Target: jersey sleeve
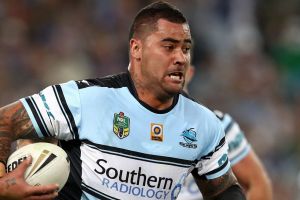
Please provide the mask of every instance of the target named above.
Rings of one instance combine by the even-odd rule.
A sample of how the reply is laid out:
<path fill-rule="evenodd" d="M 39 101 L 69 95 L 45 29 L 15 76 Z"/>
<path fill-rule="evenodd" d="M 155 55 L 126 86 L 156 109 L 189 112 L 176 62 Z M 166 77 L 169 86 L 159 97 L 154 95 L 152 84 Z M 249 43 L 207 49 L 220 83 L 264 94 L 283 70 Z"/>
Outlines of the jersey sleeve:
<path fill-rule="evenodd" d="M 232 166 L 239 162 L 240 161 L 247 156 L 250 151 L 251 147 L 246 138 L 243 132 L 237 122 L 228 114 L 224 114 L 222 118 L 220 118 L 221 121 L 225 131 L 226 139 L 228 143 L 229 148 L 228 152 L 228 156 Z"/>
<path fill-rule="evenodd" d="M 58 139 L 65 140 L 78 139 L 78 129 L 81 119 L 80 113 L 81 115 L 80 99 L 77 85 L 74 80 L 66 83 L 57 85 L 50 86 L 41 91 L 40 93 L 29 96 L 20 100 L 24 106 L 39 137 L 43 138 L 46 137 L 54 137 Z"/>
<path fill-rule="evenodd" d="M 212 179 L 217 178 L 221 176 L 227 172 L 230 168 L 230 163 L 228 159 L 228 146 L 225 137 L 224 131 L 220 121 L 218 120 L 216 116 L 213 116 L 212 124 L 208 124 L 210 125 L 210 132 L 207 143 L 208 144 L 206 150 L 207 148 L 206 154 L 200 158 L 200 159 L 196 165 L 196 168 L 200 176 L 203 176 L 207 179 Z"/>

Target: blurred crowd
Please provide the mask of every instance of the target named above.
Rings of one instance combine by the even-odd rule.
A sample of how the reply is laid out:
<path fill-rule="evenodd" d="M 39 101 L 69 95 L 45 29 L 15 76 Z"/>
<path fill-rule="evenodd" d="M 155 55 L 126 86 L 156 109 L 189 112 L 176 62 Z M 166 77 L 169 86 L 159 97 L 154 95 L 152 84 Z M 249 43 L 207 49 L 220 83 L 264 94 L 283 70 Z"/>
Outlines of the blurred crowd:
<path fill-rule="evenodd" d="M 300 80 L 300 2 L 296 0 L 194 0 L 185 1 L 179 0 L 168 0 L 182 10 L 190 22 L 194 43 L 193 64 L 196 68 L 196 75 L 190 86 L 190 92 L 198 101 L 212 109 L 218 109 L 229 113 L 239 122 L 247 137 L 263 162 L 273 181 L 275 200 L 288 199 L 300 199 Z M 131 21 L 138 10 L 152 1 L 132 0 L 0 0 L 0 107 L 20 98 L 37 92 L 49 85 L 72 80 L 98 77 L 127 70 L 128 62 L 128 32 Z"/>

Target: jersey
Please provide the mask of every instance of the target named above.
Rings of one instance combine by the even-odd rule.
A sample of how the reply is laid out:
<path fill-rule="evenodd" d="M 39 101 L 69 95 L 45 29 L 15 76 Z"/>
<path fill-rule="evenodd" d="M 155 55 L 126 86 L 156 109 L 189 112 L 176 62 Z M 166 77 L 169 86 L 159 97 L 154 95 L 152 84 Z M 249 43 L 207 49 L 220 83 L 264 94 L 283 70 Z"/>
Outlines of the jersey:
<path fill-rule="evenodd" d="M 64 188 L 60 191 L 58 199 L 76 200 L 83 199 L 126 199 L 130 200 L 145 199 L 176 199 L 186 176 L 193 170 L 197 170 L 198 174 L 208 179 L 213 179 L 226 173 L 230 168 L 230 163 L 227 154 L 228 145 L 225 141 L 225 133 L 220 121 L 211 111 L 184 94 L 175 95 L 172 106 L 164 110 L 156 110 L 139 99 L 130 76 L 129 72 L 106 77 L 79 81 L 70 81 L 66 83 L 50 86 L 46 88 L 37 94 L 21 99 L 26 110 L 39 137 L 54 137 L 61 140 L 61 146 L 68 154 L 71 165 L 71 170 L 69 178 Z"/>
<path fill-rule="evenodd" d="M 230 161 L 232 166 L 234 165 L 240 161 L 247 156 L 250 151 L 251 147 L 244 135 L 244 134 L 237 123 L 236 122 L 229 114 L 223 114 L 222 112 L 218 111 L 214 111 L 216 115 L 221 121 L 225 131 L 225 137 L 229 146 L 228 155 Z M 177 199 L 180 200 L 201 200 L 202 198 L 201 192 L 199 190 L 197 184 L 196 184 L 192 175 L 189 175 L 186 179 L 184 185 L 184 186 Z"/>

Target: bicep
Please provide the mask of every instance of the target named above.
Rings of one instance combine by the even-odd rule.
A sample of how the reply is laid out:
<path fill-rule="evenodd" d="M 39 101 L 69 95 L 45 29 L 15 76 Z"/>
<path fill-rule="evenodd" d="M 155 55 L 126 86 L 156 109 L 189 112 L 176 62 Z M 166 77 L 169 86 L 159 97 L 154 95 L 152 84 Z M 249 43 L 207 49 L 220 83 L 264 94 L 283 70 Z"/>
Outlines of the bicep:
<path fill-rule="evenodd" d="M 237 182 L 237 181 L 231 170 L 228 171 L 223 175 L 217 178 L 208 180 L 203 176 L 199 176 L 199 175 L 195 169 L 192 173 L 196 182 L 205 200 L 206 199 L 211 199 L 223 192 L 231 186 L 238 183 Z"/>
<path fill-rule="evenodd" d="M 30 138 L 38 138 L 38 136 L 35 131 L 32 123 L 30 119 L 26 110 L 23 105 L 20 101 L 17 101 L 13 103 L 1 108 L 0 111 L 0 137 L 3 138 L 7 138 L 12 140 Z"/>

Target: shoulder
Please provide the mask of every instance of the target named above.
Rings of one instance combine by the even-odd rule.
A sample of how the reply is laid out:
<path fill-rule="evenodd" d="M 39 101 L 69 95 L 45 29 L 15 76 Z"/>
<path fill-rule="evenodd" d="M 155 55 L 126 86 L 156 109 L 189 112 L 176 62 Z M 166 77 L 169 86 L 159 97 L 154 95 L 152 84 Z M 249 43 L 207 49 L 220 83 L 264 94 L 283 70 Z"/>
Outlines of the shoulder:
<path fill-rule="evenodd" d="M 209 146 L 211 146 L 212 147 L 207 149 L 210 150 L 216 147 L 213 145 L 219 145 L 215 143 L 218 143 L 224 136 L 224 131 L 222 125 L 220 121 L 214 113 L 214 112 L 204 105 L 198 102 L 188 95 L 182 92 L 181 96 L 180 105 L 179 107 L 184 110 L 184 120 L 186 121 L 194 127 L 199 136 L 199 141 L 201 141 L 206 144 L 204 146 L 208 147 Z"/>
<path fill-rule="evenodd" d="M 198 101 L 196 100 L 191 96 L 183 91 L 182 91 L 180 95 L 181 97 L 183 106 L 187 112 L 186 113 L 194 118 L 197 118 L 197 120 L 203 119 L 212 121 L 216 123 L 219 123 L 219 121 L 214 112 L 204 105 Z"/>
<path fill-rule="evenodd" d="M 230 160 L 232 165 L 233 165 L 237 163 L 245 157 L 247 156 L 250 151 L 251 147 L 246 138 L 238 123 L 227 113 L 222 113 L 221 111 L 213 110 L 216 115 L 220 120 L 224 129 L 226 138 L 229 147 L 228 151 L 229 153 L 229 158 Z"/>
<path fill-rule="evenodd" d="M 241 132 L 239 125 L 231 115 L 227 113 L 222 113 L 224 112 L 217 110 L 213 110 L 214 113 L 221 122 L 222 125 L 224 129 L 226 135 L 230 135 L 235 133 L 237 132 Z"/>
<path fill-rule="evenodd" d="M 116 74 L 103 77 L 99 78 L 89 79 L 75 81 L 79 89 L 96 86 L 101 87 L 118 88 L 125 87 L 129 85 L 130 85 L 130 78 L 128 73 L 124 72 L 125 73 Z"/>

